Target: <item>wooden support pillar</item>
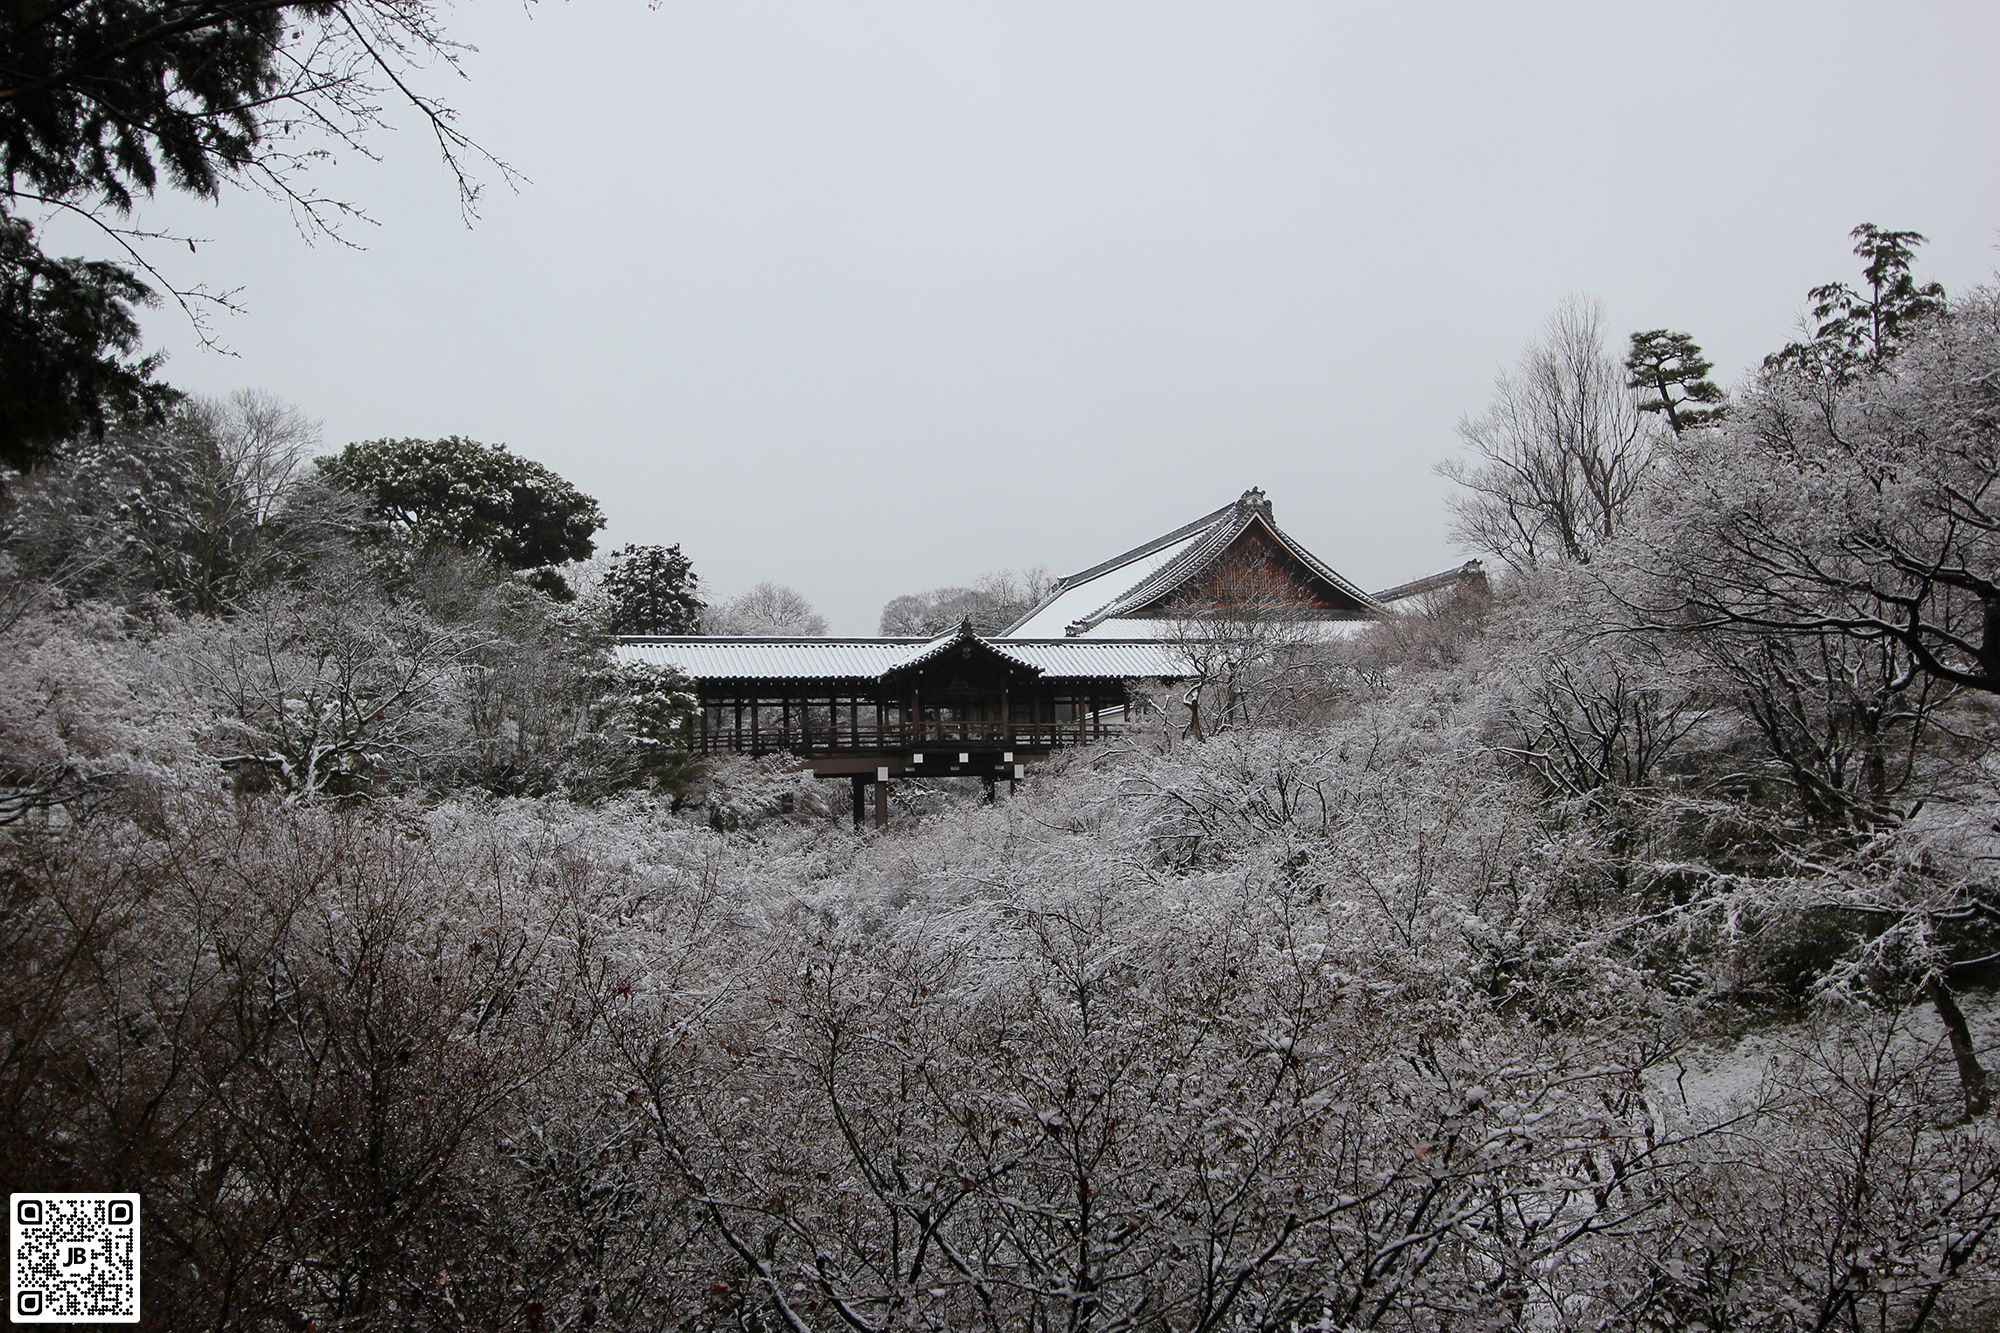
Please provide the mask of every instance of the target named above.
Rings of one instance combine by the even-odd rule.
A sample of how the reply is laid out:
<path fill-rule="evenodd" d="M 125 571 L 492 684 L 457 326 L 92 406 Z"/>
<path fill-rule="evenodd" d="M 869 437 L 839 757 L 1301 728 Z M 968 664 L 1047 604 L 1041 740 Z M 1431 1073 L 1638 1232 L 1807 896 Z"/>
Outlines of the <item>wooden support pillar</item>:
<path fill-rule="evenodd" d="M 750 713 L 751 721 L 751 748 L 753 754 L 761 753 L 762 749 L 760 741 L 760 720 L 763 703 L 761 697 L 752 702 Z"/>
<path fill-rule="evenodd" d="M 793 742 L 791 731 L 791 723 L 790 696 L 786 695 L 781 701 L 781 729 L 785 745 L 789 748 Z"/>
<path fill-rule="evenodd" d="M 734 749 L 739 752 L 743 750 L 743 708 L 742 703 L 739 698 L 734 704 Z"/>
<path fill-rule="evenodd" d="M 986 804 L 994 804 L 996 800 L 996 779 L 990 776 L 983 779 L 984 789 L 984 800 Z"/>
<path fill-rule="evenodd" d="M 875 826 L 879 829 L 887 827 L 889 811 L 889 782 L 879 778 L 874 782 L 874 814 Z"/>
<path fill-rule="evenodd" d="M 856 774 L 851 777 L 853 823 L 857 830 L 863 826 L 866 789 L 869 779 L 866 775 Z"/>

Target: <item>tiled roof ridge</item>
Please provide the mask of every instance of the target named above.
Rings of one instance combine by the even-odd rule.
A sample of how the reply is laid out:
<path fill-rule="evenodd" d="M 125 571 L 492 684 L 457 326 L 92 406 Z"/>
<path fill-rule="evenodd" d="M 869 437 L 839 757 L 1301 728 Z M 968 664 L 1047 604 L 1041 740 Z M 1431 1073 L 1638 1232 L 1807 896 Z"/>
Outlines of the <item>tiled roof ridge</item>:
<path fill-rule="evenodd" d="M 907 670 L 932 660 L 959 642 L 978 643 L 1002 658 L 1025 670 L 1040 674 L 1040 668 L 1020 658 L 989 639 L 976 633 L 972 628 L 968 617 L 952 630 L 938 636 L 920 651 L 895 663 L 883 671 L 885 675 L 892 671 Z"/>
<path fill-rule="evenodd" d="M 1242 503 L 1239 499 L 1118 555 L 1058 580 L 1040 600 L 1001 631 L 1003 636 L 1021 625 L 1028 623 L 1044 609 L 1069 590 L 1144 558 L 1221 522 L 1240 509 Z"/>
<path fill-rule="evenodd" d="M 1463 581 L 1482 580 L 1486 577 L 1481 559 L 1470 559 L 1456 567 L 1390 587 L 1370 595 L 1374 600 L 1384 605 Z"/>
<path fill-rule="evenodd" d="M 1238 502 L 1233 501 L 1212 512 L 1126 552 L 1058 581 L 1056 591 L 1076 586 L 1158 551 L 1230 516 L 1238 509 Z"/>
<path fill-rule="evenodd" d="M 1085 628 L 1170 592 L 1183 584 L 1224 550 L 1247 528 L 1255 515 L 1239 506 L 1232 506 L 1231 522 L 1219 524 L 1203 539 L 1190 544 L 1188 548 L 1152 574 L 1073 622 L 1076 627 Z"/>

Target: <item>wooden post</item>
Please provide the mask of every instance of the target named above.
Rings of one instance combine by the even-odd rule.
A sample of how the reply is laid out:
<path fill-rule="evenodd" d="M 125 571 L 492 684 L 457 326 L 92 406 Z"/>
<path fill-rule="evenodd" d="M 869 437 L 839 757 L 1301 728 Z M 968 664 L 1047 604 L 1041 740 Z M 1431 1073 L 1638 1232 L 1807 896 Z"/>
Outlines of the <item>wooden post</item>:
<path fill-rule="evenodd" d="M 889 782 L 878 778 L 874 784 L 874 811 L 875 825 L 878 829 L 887 827 L 889 811 Z"/>
<path fill-rule="evenodd" d="M 741 752 L 743 748 L 743 707 L 740 697 L 734 701 L 734 748 L 737 752 Z"/>
<path fill-rule="evenodd" d="M 865 789 L 869 780 L 866 775 L 856 774 L 851 777 L 852 801 L 852 815 L 854 826 L 858 830 L 863 826 L 864 818 Z"/>
<path fill-rule="evenodd" d="M 762 707 L 762 699 L 760 697 L 752 702 L 750 713 L 751 721 L 751 749 L 753 754 L 761 753 L 760 732 L 760 719 Z"/>
<path fill-rule="evenodd" d="M 781 727 L 784 743 L 789 748 L 794 740 L 791 736 L 791 722 L 790 697 L 788 693 L 781 701 Z"/>

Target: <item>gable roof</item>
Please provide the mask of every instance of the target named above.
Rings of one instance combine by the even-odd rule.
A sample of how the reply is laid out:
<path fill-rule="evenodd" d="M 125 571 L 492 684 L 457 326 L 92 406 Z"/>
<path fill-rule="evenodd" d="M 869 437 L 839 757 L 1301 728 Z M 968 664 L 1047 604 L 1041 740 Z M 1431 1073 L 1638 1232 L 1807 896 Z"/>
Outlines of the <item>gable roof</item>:
<path fill-rule="evenodd" d="M 1274 523 L 1270 503 L 1261 490 L 1252 488 L 1234 502 L 1111 559 L 1060 580 L 1041 602 L 1001 632 L 1003 637 L 1042 638 L 1087 636 L 1112 619 L 1124 622 L 1209 572 L 1225 553 L 1254 529 L 1293 559 L 1306 574 L 1332 594 L 1331 600 L 1349 603 L 1351 610 L 1323 614 L 1330 618 L 1359 619 L 1381 613 L 1384 606 L 1304 548 Z"/>

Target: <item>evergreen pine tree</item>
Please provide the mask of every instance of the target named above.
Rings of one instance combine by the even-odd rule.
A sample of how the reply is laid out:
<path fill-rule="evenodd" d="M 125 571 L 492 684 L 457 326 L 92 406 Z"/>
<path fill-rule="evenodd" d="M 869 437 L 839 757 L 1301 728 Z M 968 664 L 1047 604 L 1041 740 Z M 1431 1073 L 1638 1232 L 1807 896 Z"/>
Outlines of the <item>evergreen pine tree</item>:
<path fill-rule="evenodd" d="M 1641 392 L 1640 410 L 1663 414 L 1676 437 L 1695 427 L 1714 422 L 1726 413 L 1724 392 L 1708 377 L 1713 367 L 1691 335 L 1660 329 L 1632 333 L 1625 368 L 1629 372 L 1628 387 Z"/>

